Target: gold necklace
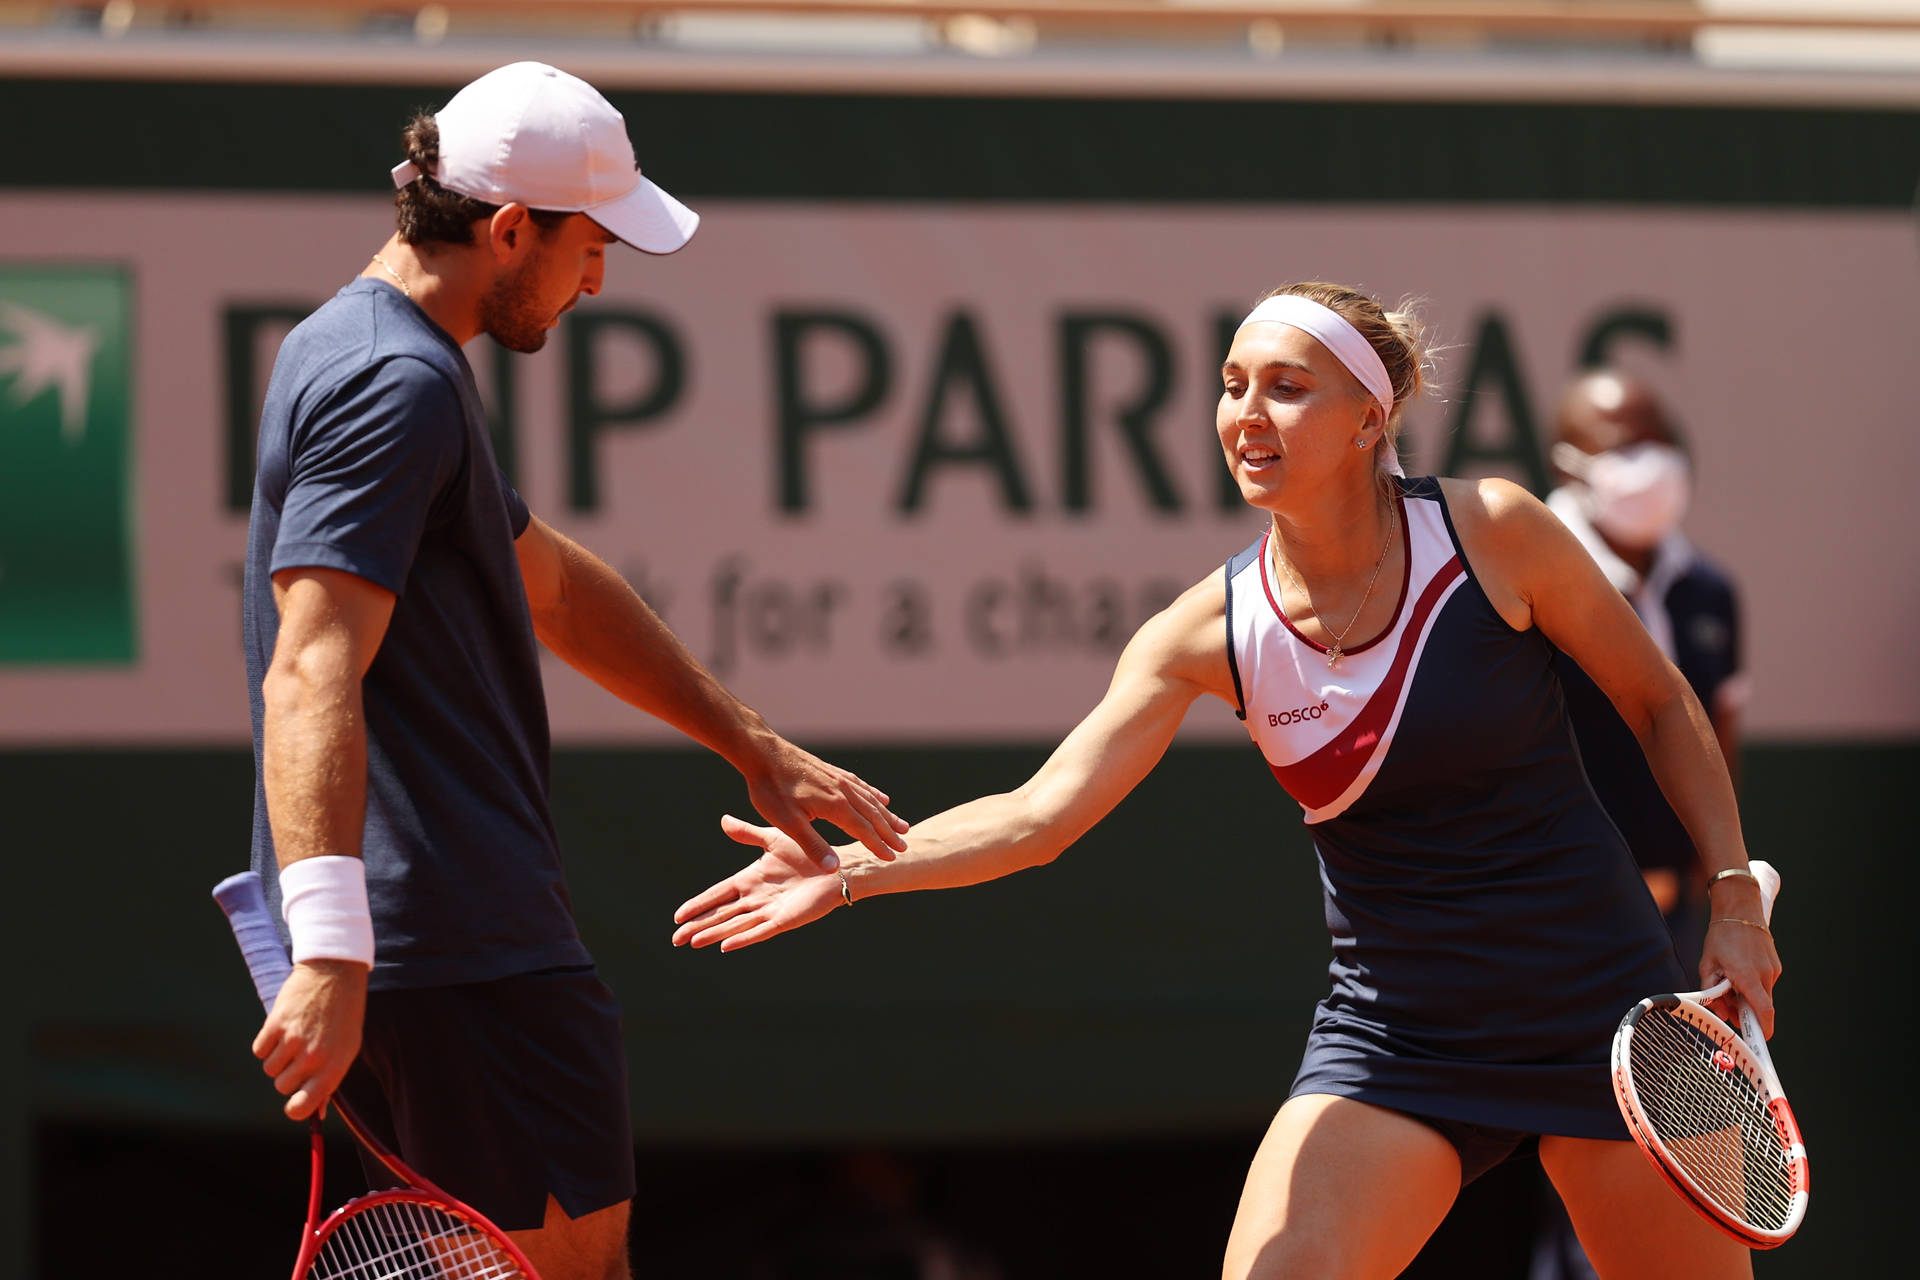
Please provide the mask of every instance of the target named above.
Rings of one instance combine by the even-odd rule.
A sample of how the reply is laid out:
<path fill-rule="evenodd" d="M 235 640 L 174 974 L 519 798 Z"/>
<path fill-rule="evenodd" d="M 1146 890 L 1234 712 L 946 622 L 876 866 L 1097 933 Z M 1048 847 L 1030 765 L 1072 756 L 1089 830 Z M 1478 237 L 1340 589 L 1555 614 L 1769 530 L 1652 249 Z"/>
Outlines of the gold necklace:
<path fill-rule="evenodd" d="M 372 257 L 372 262 L 382 267 L 394 279 L 408 299 L 412 298 L 411 288 L 398 272 L 379 255 L 375 253 Z"/>
<path fill-rule="evenodd" d="M 1333 668 L 1344 654 L 1343 645 L 1344 638 L 1351 630 L 1370 598 L 1386 555 L 1391 546 L 1397 522 L 1394 506 L 1388 503 L 1389 526 L 1386 539 L 1360 603 L 1346 627 L 1333 636 L 1331 644 L 1326 648 L 1329 668 Z M 1274 562 L 1297 592 L 1307 601 L 1309 613 L 1331 633 L 1331 628 L 1318 615 L 1312 604 L 1310 595 L 1293 574 L 1280 552 L 1277 528 L 1272 536 Z"/>

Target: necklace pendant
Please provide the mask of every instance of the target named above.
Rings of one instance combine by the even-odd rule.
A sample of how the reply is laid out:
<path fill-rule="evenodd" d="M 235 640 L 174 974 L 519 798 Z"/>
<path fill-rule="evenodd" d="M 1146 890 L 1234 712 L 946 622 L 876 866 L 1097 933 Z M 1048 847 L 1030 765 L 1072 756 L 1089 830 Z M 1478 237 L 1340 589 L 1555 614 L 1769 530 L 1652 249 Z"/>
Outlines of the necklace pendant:
<path fill-rule="evenodd" d="M 1339 660 L 1343 656 L 1343 652 L 1339 644 L 1335 642 L 1327 649 L 1327 658 L 1329 669 L 1334 668 Z"/>

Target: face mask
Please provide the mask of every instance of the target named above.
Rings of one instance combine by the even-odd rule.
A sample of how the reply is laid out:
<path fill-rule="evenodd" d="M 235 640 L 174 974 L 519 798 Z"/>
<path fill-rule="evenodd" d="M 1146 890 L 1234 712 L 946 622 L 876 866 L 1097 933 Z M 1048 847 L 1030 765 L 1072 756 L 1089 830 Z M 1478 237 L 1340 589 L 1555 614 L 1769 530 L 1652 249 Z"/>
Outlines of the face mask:
<path fill-rule="evenodd" d="M 1690 472 L 1685 455 L 1671 445 L 1645 442 L 1596 455 L 1588 455 L 1563 442 L 1552 447 L 1553 462 L 1584 483 L 1588 491 L 1588 510 L 1595 527 L 1616 544 L 1641 549 L 1653 547 L 1681 524 L 1690 501 Z"/>

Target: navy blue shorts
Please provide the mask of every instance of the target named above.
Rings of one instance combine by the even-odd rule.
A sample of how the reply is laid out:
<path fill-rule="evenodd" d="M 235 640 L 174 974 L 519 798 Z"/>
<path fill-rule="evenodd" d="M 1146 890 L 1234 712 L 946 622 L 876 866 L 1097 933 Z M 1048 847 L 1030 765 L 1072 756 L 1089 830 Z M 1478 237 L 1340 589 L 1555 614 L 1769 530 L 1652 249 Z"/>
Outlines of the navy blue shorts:
<path fill-rule="evenodd" d="M 619 1007 L 611 992 L 588 966 L 539 971 L 484 983 L 369 992 L 362 1051 L 340 1091 L 359 1120 L 408 1164 L 509 1231 L 541 1227 L 549 1194 L 572 1218 L 628 1200 L 635 1194 L 634 1155 Z M 376 1187 L 393 1183 L 385 1169 L 362 1152 L 368 1179 Z"/>

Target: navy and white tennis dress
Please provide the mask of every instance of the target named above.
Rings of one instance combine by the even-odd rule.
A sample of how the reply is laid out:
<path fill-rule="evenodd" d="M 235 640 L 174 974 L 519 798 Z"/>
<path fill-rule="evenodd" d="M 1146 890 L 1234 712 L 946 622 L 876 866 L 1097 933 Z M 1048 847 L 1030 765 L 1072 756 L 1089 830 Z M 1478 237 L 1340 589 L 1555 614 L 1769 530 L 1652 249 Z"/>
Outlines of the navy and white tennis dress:
<path fill-rule="evenodd" d="M 1280 783 L 1300 805 L 1316 845 L 1333 951 L 1330 994 L 1320 1003 L 1292 1092 L 1345 1095 L 1435 1120 L 1590 1138 L 1626 1138 L 1606 1074 L 1611 1035 L 1624 1011 L 1649 993 L 1681 989 L 1682 976 L 1665 927 L 1614 824 L 1594 796 L 1569 729 L 1550 644 L 1536 629 L 1516 631 L 1495 611 L 1460 549 L 1436 480 L 1399 480 L 1410 567 L 1390 628 L 1329 666 L 1325 648 L 1297 634 L 1283 614 L 1266 535 L 1229 562 L 1226 570 L 1229 653 L 1249 730 Z"/>

